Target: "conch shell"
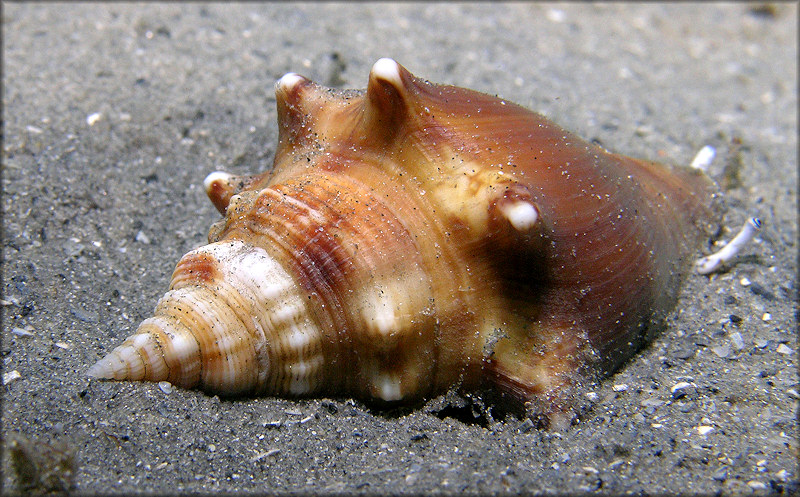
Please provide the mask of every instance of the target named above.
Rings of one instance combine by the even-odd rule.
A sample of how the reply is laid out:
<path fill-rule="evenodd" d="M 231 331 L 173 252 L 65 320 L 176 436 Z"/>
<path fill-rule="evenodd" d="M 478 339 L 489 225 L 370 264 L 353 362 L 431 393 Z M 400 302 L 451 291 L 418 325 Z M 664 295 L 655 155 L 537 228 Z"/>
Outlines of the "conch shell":
<path fill-rule="evenodd" d="M 279 137 L 273 170 L 243 178 L 216 171 L 204 181 L 208 196 L 225 218 L 211 227 L 208 244 L 185 255 L 176 266 L 168 292 L 135 333 L 89 370 L 90 376 L 106 379 L 164 381 L 221 395 L 351 396 L 383 403 L 413 403 L 453 388 L 498 392 L 504 397 L 539 406 L 545 414 L 568 411 L 580 386 L 618 368 L 649 340 L 655 322 L 672 308 L 682 279 L 691 266 L 691 255 L 709 227 L 716 187 L 702 172 L 688 168 L 672 168 L 611 153 L 510 102 L 470 90 L 419 80 L 392 59 L 379 59 L 372 68 L 366 91 L 338 91 L 319 86 L 295 73 L 287 74 L 276 83 Z"/>

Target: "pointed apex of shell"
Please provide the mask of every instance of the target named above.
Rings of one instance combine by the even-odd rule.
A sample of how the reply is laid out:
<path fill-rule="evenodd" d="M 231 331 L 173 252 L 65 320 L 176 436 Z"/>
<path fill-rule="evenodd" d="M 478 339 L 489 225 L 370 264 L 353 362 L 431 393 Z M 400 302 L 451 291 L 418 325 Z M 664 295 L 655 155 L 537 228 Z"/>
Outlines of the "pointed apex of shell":
<path fill-rule="evenodd" d="M 275 85 L 275 93 L 280 109 L 280 105 L 297 105 L 300 101 L 305 88 L 311 86 L 315 86 L 313 82 L 303 76 L 296 73 L 291 72 L 286 74 L 277 81 Z"/>
<path fill-rule="evenodd" d="M 406 69 L 394 60 L 389 58 L 381 58 L 373 64 L 369 76 L 367 91 L 368 95 L 374 99 L 386 99 L 392 97 L 396 100 L 400 99 L 408 93 L 409 89 L 409 85 L 414 76 Z"/>
<path fill-rule="evenodd" d="M 209 174 L 204 180 L 203 185 L 208 197 L 221 214 L 225 214 L 230 199 L 234 192 L 234 188 L 233 181 L 236 177 L 223 171 L 216 171 Z"/>
<path fill-rule="evenodd" d="M 87 370 L 87 376 L 98 379 L 114 379 L 114 370 L 115 370 L 111 356 L 106 356 Z"/>
<path fill-rule="evenodd" d="M 160 347 L 153 335 L 149 335 L 145 333 L 138 333 L 133 335 L 95 364 L 87 372 L 88 376 L 100 379 L 133 380 L 141 380 L 160 381 L 166 379 L 168 367 L 163 357 L 156 353 Z M 142 323 L 148 323 L 153 318 Z"/>
<path fill-rule="evenodd" d="M 222 171 L 214 171 L 205 178 L 203 184 L 207 192 L 211 188 L 213 184 L 220 181 L 223 182 L 228 182 L 232 178 L 232 174 Z"/>
<path fill-rule="evenodd" d="M 276 83 L 276 91 L 284 91 L 289 92 L 303 83 L 309 81 L 304 77 L 294 72 L 290 72 L 281 77 Z"/>
<path fill-rule="evenodd" d="M 390 83 L 397 88 L 399 88 L 403 86 L 401 74 L 402 67 L 394 60 L 390 58 L 382 58 L 374 63 L 370 72 L 370 79 L 376 79 L 385 81 Z"/>

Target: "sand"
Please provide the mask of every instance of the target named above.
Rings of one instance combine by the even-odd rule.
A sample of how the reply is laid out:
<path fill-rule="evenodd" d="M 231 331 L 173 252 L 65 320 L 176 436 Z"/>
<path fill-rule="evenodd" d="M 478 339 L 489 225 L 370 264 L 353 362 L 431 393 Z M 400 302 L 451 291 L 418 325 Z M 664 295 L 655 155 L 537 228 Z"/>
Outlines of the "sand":
<path fill-rule="evenodd" d="M 289 4 L 3 4 L 3 458 L 3 491 L 18 492 L 27 481 L 37 491 L 116 494 L 201 492 L 418 494 L 423 493 L 609 493 L 760 494 L 798 491 L 797 378 L 797 4 L 634 4 L 630 5 L 339 3 Z M 371 65 L 380 57 L 393 57 L 420 77 L 494 93 L 544 114 L 561 125 L 618 153 L 684 165 L 706 144 L 718 150 L 709 172 L 724 185 L 727 210 L 720 239 L 729 240 L 748 217 L 759 216 L 765 227 L 734 265 L 711 277 L 691 275 L 661 337 L 593 392 L 594 407 L 565 431 L 541 431 L 523 419 L 493 419 L 447 395 L 408 412 L 384 413 L 347 398 L 225 400 L 165 385 L 90 381 L 84 372 L 150 314 L 180 256 L 205 242 L 208 227 L 220 217 L 201 189 L 204 176 L 217 169 L 248 175 L 270 167 L 277 137 L 273 82 L 289 70 L 325 84 L 343 88 L 364 88 Z"/>

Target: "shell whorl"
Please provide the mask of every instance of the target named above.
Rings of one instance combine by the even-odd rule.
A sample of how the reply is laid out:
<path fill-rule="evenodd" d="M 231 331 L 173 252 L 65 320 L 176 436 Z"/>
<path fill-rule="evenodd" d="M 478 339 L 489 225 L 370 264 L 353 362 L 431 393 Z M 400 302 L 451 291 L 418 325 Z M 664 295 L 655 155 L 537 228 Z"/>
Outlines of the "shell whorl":
<path fill-rule="evenodd" d="M 202 386 L 210 392 L 229 394 L 251 393 L 260 390 L 299 394 L 311 392 L 316 386 L 310 381 L 321 366 L 319 333 L 310 321 L 305 301 L 299 294 L 292 278 L 265 250 L 237 240 L 213 243 L 186 254 L 177 265 L 169 290 L 157 304 L 154 316 L 145 320 L 134 334 L 91 369 L 88 374 L 100 378 L 166 381 L 185 387 Z"/>
<path fill-rule="evenodd" d="M 670 310 L 689 265 L 686 255 L 695 248 L 711 220 L 715 187 L 701 172 L 668 167 L 611 153 L 510 102 L 462 88 L 432 84 L 416 77 L 391 59 L 381 59 L 372 67 L 366 91 L 334 91 L 291 72 L 276 82 L 279 140 L 273 170 L 245 178 L 216 171 L 204 181 L 209 198 L 224 217 L 209 232 L 209 245 L 190 252 L 178 263 L 167 293 L 136 333 L 88 371 L 95 378 L 165 381 L 221 394 L 349 395 L 382 401 L 415 401 L 454 386 L 496 388 L 524 401 L 535 398 L 558 403 L 561 390 L 599 372 L 611 372 L 643 345 L 652 320 Z"/>

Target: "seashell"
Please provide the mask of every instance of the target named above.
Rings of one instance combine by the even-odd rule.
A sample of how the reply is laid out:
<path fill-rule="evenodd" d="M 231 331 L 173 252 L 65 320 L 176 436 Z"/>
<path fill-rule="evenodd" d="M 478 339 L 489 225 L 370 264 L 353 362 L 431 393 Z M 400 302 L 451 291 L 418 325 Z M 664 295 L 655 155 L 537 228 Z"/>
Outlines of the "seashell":
<path fill-rule="evenodd" d="M 94 378 L 159 381 L 222 395 L 351 396 L 388 404 L 415 403 L 457 386 L 466 391 L 488 391 L 529 405 L 548 416 L 569 411 L 582 387 L 617 369 L 650 339 L 656 324 L 673 308 L 682 279 L 691 267 L 691 255 L 715 218 L 716 186 L 698 169 L 665 166 L 614 154 L 509 101 L 461 88 L 434 84 L 417 78 L 391 59 L 380 59 L 372 66 L 366 91 L 338 91 L 319 86 L 296 73 L 285 74 L 276 84 L 279 138 L 273 169 L 256 176 L 241 177 L 215 171 L 204 180 L 208 196 L 225 218 L 211 226 L 209 244 L 185 254 L 175 269 L 168 291 L 136 332 L 88 371 Z"/>

